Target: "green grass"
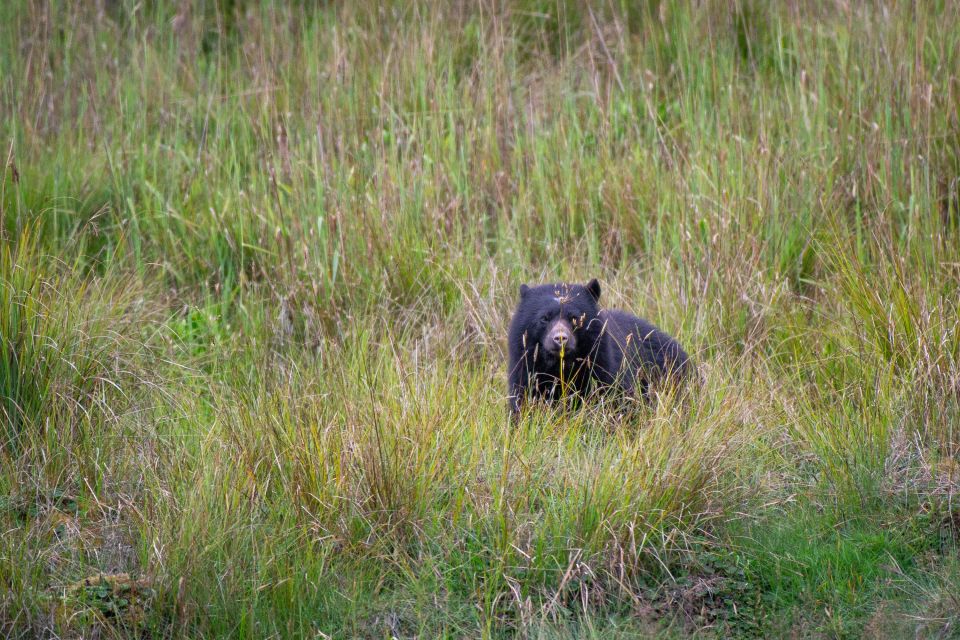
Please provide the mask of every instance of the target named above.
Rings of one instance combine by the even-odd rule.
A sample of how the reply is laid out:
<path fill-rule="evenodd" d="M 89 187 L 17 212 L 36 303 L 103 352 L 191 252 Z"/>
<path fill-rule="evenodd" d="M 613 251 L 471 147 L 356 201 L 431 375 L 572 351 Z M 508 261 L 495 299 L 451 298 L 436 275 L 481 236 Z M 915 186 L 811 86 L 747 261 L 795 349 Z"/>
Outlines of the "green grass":
<path fill-rule="evenodd" d="M 951 637 L 958 633 L 960 442 L 960 14 L 955 3 L 575 2 L 281 4 L 225 1 L 71 3 L 52 1 L 0 5 L 0 529 L 0 633 L 9 637 L 525 637 Z M 536 410 L 511 427 L 506 418 L 505 333 L 521 282 L 602 279 L 605 305 L 633 310 L 677 336 L 696 360 L 698 375 L 688 387 L 622 415 L 601 404 L 573 412 Z"/>

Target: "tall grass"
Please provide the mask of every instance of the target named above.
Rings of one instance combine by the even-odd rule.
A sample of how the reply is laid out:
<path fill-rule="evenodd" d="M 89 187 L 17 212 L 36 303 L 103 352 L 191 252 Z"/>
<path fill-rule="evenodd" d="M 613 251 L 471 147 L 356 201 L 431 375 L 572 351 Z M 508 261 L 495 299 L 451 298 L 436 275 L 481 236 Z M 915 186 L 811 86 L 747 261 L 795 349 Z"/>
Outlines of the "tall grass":
<path fill-rule="evenodd" d="M 60 437 L 68 441 L 80 418 L 103 414 L 98 419 L 110 419 L 115 404 L 123 404 L 125 379 L 133 375 L 129 368 L 134 349 L 129 342 L 135 333 L 133 326 L 138 314 L 137 303 L 124 287 L 130 283 L 121 280 L 85 278 L 78 270 L 58 263 L 55 256 L 45 255 L 40 248 L 34 231 L 26 230 L 12 242 L 5 243 L 0 254 L 0 310 L 0 336 L 3 348 L 0 363 L 0 385 L 4 426 L 3 450 L 13 456 L 21 449 L 21 440 L 47 428 L 57 428 Z"/>
<path fill-rule="evenodd" d="M 960 622 L 947 605 L 955 578 L 960 390 L 960 208 L 960 16 L 954 3 L 549 2 L 281 4 L 219 2 L 50 2 L 0 6 L 0 127 L 5 171 L 0 179 L 0 434 L 0 630 L 11 636 L 374 637 L 600 637 L 704 634 L 857 636 L 878 629 L 945 635 Z M 605 305 L 632 309 L 678 337 L 697 362 L 697 378 L 686 388 L 622 412 L 600 405 L 573 412 L 541 410 L 510 427 L 505 414 L 504 336 L 520 282 L 603 279 Z"/>

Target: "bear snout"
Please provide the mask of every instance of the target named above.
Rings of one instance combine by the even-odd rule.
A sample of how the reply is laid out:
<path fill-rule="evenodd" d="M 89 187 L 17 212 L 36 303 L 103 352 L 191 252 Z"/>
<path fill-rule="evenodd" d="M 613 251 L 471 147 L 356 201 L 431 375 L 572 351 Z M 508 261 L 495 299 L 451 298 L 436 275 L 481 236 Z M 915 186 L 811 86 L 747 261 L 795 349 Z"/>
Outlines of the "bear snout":
<path fill-rule="evenodd" d="M 573 352 L 576 347 L 576 339 L 574 335 L 573 328 L 565 319 L 559 318 L 553 324 L 549 326 L 547 331 L 543 340 L 543 348 L 553 355 L 562 352 Z"/>

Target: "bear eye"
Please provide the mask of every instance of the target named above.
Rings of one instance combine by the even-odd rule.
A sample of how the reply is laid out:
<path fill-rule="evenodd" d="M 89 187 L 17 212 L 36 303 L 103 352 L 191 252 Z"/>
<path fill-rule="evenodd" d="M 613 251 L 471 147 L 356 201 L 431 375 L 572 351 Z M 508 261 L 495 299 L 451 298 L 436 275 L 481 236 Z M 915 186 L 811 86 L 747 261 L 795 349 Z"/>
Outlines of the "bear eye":
<path fill-rule="evenodd" d="M 544 322 L 546 322 L 550 320 L 551 319 L 551 315 L 550 313 L 546 313 L 541 317 L 541 321 Z"/>

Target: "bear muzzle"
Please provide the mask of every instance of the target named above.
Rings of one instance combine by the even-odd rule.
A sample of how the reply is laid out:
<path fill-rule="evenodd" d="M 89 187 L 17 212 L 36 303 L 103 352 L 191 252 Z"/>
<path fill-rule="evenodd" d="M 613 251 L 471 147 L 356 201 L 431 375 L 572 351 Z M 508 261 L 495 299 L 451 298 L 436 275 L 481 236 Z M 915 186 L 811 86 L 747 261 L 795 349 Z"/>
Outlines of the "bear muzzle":
<path fill-rule="evenodd" d="M 558 317 L 548 328 L 542 341 L 542 346 L 545 351 L 552 355 L 558 355 L 562 352 L 568 354 L 575 352 L 576 346 L 576 340 L 572 326 L 564 319 Z"/>

